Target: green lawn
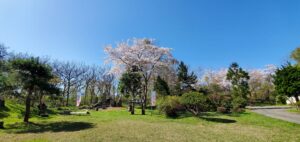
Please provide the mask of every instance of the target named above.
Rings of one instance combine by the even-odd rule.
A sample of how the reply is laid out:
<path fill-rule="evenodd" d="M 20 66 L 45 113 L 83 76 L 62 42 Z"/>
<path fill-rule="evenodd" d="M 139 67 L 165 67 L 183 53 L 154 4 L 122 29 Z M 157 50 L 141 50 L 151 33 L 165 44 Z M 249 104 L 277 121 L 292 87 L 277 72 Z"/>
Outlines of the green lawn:
<path fill-rule="evenodd" d="M 150 142 L 155 141 L 165 142 L 167 141 L 174 142 L 193 141 L 197 142 L 202 141 L 236 141 L 243 142 L 276 141 L 280 142 L 285 141 L 300 142 L 300 125 L 269 118 L 256 114 L 250 112 L 246 112 L 240 115 L 221 115 L 214 113 L 209 113 L 204 115 L 200 118 L 186 116 L 175 119 L 165 117 L 156 113 L 152 115 L 148 114 L 146 116 L 138 115 L 131 116 L 125 109 L 114 109 L 103 111 L 91 111 L 91 116 L 71 116 L 53 115 L 49 118 L 45 119 L 37 117 L 30 119 L 33 123 L 27 126 L 21 123 L 22 118 L 18 117 L 19 113 L 13 113 L 9 116 L 4 117 L 6 130 L 0 130 L 0 141 L 7 142 L 13 141 L 38 142 L 92 142 L 111 141 L 115 142 L 119 141 L 136 142 L 146 141 Z M 13 108 L 13 105 L 8 106 Z"/>
<path fill-rule="evenodd" d="M 293 113 L 300 114 L 300 110 L 294 109 L 290 109 L 289 112 Z"/>

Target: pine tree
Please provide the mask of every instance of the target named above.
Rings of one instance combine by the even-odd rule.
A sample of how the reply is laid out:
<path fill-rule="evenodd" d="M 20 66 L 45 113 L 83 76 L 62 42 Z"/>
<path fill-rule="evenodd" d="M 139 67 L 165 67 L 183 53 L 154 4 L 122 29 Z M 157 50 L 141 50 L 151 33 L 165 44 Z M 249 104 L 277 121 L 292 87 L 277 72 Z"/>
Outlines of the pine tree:
<path fill-rule="evenodd" d="M 227 80 L 231 81 L 232 89 L 231 91 L 233 99 L 233 107 L 236 108 L 245 107 L 247 102 L 247 96 L 249 93 L 249 88 L 248 81 L 250 78 L 247 72 L 242 69 L 237 63 L 232 63 L 228 70 L 227 75 Z"/>
<path fill-rule="evenodd" d="M 188 66 L 184 64 L 185 63 L 181 61 L 178 67 L 177 71 L 177 75 L 179 84 L 178 84 L 177 88 L 179 87 L 181 92 L 179 93 L 183 94 L 182 93 L 190 91 L 194 89 L 193 86 L 193 85 L 197 83 L 197 77 L 194 72 L 191 72 L 190 74 Z"/>
<path fill-rule="evenodd" d="M 170 90 L 168 85 L 166 81 L 164 80 L 159 76 L 158 76 L 156 80 L 154 85 L 154 89 L 159 95 L 164 96 L 170 95 Z"/>
<path fill-rule="evenodd" d="M 31 101 L 35 94 L 34 91 L 39 90 L 43 90 L 47 91 L 48 86 L 51 86 L 50 81 L 53 77 L 52 70 L 49 66 L 43 63 L 38 59 L 40 58 L 35 58 L 31 57 L 33 58 L 23 59 L 15 59 L 11 61 L 12 67 L 17 71 L 18 75 L 18 77 L 22 83 L 22 88 L 27 91 L 26 100 L 26 106 L 25 111 L 24 122 L 29 122 L 30 111 Z"/>
<path fill-rule="evenodd" d="M 134 114 L 134 101 L 139 94 L 140 96 L 142 89 L 141 82 L 142 76 L 137 72 L 128 71 L 128 72 L 123 73 L 120 79 L 119 86 L 119 91 L 125 95 L 130 96 L 131 98 L 130 110 L 132 115 Z"/>

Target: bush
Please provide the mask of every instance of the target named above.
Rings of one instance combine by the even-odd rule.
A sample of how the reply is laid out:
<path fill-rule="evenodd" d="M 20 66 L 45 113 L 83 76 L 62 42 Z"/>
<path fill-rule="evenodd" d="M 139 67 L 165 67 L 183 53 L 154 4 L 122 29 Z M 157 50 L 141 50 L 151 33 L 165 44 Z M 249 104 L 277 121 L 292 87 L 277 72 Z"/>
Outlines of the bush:
<path fill-rule="evenodd" d="M 242 108 L 246 108 L 244 107 L 248 104 L 247 103 L 246 99 L 245 99 L 241 97 L 237 97 L 233 99 L 232 104 L 233 109 L 231 110 L 234 112 L 242 112 L 243 111 Z"/>
<path fill-rule="evenodd" d="M 229 113 L 232 107 L 232 99 L 230 95 L 223 95 L 222 98 L 221 103 L 221 107 L 224 107 L 226 111 L 222 113 Z"/>
<path fill-rule="evenodd" d="M 185 107 L 186 109 L 195 115 L 197 115 L 201 112 L 205 111 L 207 109 L 208 103 L 207 105 L 207 100 L 206 95 L 205 97 L 202 93 L 196 92 L 188 92 L 190 93 L 186 93 L 182 95 L 181 102 Z"/>
<path fill-rule="evenodd" d="M 222 100 L 222 96 L 216 93 L 214 94 L 212 94 L 208 95 L 208 99 L 210 106 L 210 107 L 212 111 L 216 111 L 219 106 L 220 108 Z"/>
<path fill-rule="evenodd" d="M 281 95 L 277 95 L 275 99 L 276 99 L 276 104 L 286 104 L 287 98 L 288 100 L 287 96 Z"/>
<path fill-rule="evenodd" d="M 168 96 L 164 97 L 160 100 L 158 102 L 158 108 L 160 112 L 165 114 L 166 116 L 171 117 L 176 117 L 178 116 L 180 111 L 184 110 L 184 108 L 181 104 L 180 101 L 180 97 L 176 96 Z"/>

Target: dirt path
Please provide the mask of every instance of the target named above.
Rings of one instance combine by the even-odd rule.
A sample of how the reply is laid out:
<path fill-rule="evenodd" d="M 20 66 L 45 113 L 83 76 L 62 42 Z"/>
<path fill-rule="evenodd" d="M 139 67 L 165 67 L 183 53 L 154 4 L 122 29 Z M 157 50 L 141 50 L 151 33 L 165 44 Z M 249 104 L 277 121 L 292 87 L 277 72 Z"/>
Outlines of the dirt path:
<path fill-rule="evenodd" d="M 300 124 L 300 115 L 298 114 L 296 114 L 288 112 L 288 109 L 280 108 L 255 108 L 257 109 L 252 109 L 252 111 L 267 116 L 274 118 L 275 118 L 287 121 Z"/>

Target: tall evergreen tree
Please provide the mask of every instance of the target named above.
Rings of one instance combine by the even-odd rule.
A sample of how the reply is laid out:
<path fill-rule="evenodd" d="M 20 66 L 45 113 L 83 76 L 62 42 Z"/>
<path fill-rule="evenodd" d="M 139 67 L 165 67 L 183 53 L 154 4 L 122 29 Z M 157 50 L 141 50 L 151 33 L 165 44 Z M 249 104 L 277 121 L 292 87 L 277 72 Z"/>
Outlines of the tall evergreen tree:
<path fill-rule="evenodd" d="M 276 70 L 276 73 L 274 77 L 274 82 L 276 91 L 280 94 L 278 95 L 285 95 L 291 97 L 295 97 L 296 101 L 299 102 L 300 88 L 300 68 L 296 66 L 294 66 L 289 63 Z"/>
<path fill-rule="evenodd" d="M 236 107 L 244 107 L 246 106 L 247 96 L 250 92 L 249 93 L 249 88 L 248 81 L 250 78 L 248 74 L 249 73 L 245 71 L 236 63 L 232 63 L 229 68 L 227 73 L 227 77 L 226 79 L 230 81 L 232 86 L 231 89 L 232 96 L 233 98 L 233 102 Z"/>
<path fill-rule="evenodd" d="M 120 79 L 119 86 L 119 91 L 125 95 L 130 96 L 131 98 L 130 110 L 132 115 L 134 114 L 134 109 L 135 105 L 134 102 L 138 94 L 139 95 L 140 95 L 142 90 L 141 82 L 142 76 L 137 72 L 128 71 L 128 72 L 123 73 Z"/>
<path fill-rule="evenodd" d="M 182 95 L 182 93 L 190 91 L 194 89 L 193 86 L 193 85 L 197 83 L 197 77 L 194 72 L 189 72 L 189 70 L 188 66 L 184 64 L 185 63 L 181 61 L 178 67 L 177 71 L 177 75 L 179 84 L 178 84 L 179 86 L 177 87 L 180 87 L 181 93 Z"/>
<path fill-rule="evenodd" d="M 164 80 L 159 76 L 158 76 L 156 80 L 154 85 L 154 89 L 159 95 L 164 96 L 170 95 L 170 90 L 168 85 L 166 81 Z"/>

